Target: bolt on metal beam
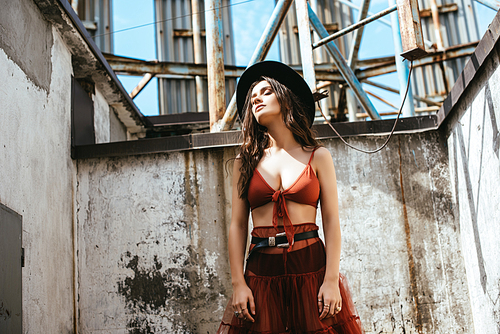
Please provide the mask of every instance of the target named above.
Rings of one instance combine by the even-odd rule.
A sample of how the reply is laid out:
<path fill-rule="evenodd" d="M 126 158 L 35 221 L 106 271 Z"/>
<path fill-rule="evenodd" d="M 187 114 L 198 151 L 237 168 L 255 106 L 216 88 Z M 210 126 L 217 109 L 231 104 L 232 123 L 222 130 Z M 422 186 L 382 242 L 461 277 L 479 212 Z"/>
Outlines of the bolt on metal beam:
<path fill-rule="evenodd" d="M 380 116 L 365 92 L 364 92 L 360 83 L 354 74 L 352 70 L 348 65 L 342 55 L 333 41 L 326 43 L 327 49 L 333 58 L 336 65 L 343 77 L 349 85 L 358 99 L 359 102 L 372 119 L 380 119 Z M 309 5 L 308 7 L 310 23 L 321 38 L 325 39 L 329 34 L 319 19 Z"/>
<path fill-rule="evenodd" d="M 279 0 L 273 12 L 253 54 L 249 62 L 248 67 L 260 61 L 264 60 L 267 54 L 290 7 L 293 0 Z M 216 132 L 223 131 L 227 131 L 232 129 L 236 115 L 236 94 L 233 95 L 222 120 L 217 123 L 212 127 L 212 131 Z"/>

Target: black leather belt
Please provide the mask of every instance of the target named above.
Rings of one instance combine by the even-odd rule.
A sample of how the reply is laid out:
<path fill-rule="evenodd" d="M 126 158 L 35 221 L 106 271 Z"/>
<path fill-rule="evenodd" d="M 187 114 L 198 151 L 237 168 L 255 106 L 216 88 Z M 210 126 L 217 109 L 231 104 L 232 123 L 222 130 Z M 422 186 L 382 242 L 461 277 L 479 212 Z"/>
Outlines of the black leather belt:
<path fill-rule="evenodd" d="M 261 238 L 252 236 L 251 243 L 255 245 L 250 252 L 247 258 L 247 262 L 250 256 L 256 249 L 265 247 L 269 247 L 288 248 L 290 246 L 286 237 L 286 232 L 278 233 L 275 237 Z M 294 235 L 294 242 L 304 240 L 311 238 L 319 237 L 318 230 L 311 231 L 300 233 Z"/>

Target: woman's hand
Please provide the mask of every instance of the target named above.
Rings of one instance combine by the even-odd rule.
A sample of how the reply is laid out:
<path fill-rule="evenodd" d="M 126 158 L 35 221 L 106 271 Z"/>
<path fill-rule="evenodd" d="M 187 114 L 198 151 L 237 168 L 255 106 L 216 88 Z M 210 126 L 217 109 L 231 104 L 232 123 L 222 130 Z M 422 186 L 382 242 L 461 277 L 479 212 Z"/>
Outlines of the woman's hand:
<path fill-rule="evenodd" d="M 235 316 L 239 319 L 252 322 L 256 320 L 251 316 L 255 316 L 255 305 L 253 295 L 251 289 L 244 282 L 233 286 L 233 292 L 232 305 L 235 312 Z"/>
<path fill-rule="evenodd" d="M 322 320 L 326 318 L 331 317 L 340 312 L 342 305 L 342 299 L 340 293 L 339 285 L 338 280 L 334 280 L 330 281 L 324 281 L 319 291 L 318 296 L 318 308 L 320 315 L 319 319 Z"/>

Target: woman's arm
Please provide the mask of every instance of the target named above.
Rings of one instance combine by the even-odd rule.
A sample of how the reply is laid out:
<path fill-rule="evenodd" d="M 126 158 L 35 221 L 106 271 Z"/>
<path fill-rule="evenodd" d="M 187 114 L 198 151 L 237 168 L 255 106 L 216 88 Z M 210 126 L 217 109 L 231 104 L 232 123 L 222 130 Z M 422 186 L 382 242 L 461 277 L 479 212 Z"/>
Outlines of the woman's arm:
<path fill-rule="evenodd" d="M 254 299 L 251 291 L 245 282 L 243 269 L 246 243 L 247 245 L 249 207 L 247 201 L 239 197 L 238 192 L 238 183 L 240 175 L 241 160 L 237 158 L 234 164 L 233 171 L 232 210 L 232 216 L 230 225 L 228 242 L 229 256 L 231 270 L 233 290 L 233 295 L 232 302 L 234 310 L 240 313 L 249 321 L 255 321 L 251 315 L 255 315 L 255 308 Z"/>
<path fill-rule="evenodd" d="M 318 305 L 320 312 L 320 319 L 333 315 L 338 312 L 337 307 L 342 307 L 342 301 L 339 288 L 339 267 L 341 248 L 341 234 L 338 207 L 338 199 L 336 175 L 332 159 L 329 151 L 325 148 L 320 148 L 315 152 L 314 163 L 321 190 L 320 195 L 321 209 L 325 241 L 326 259 L 326 269 L 324 281 L 318 295 Z"/>

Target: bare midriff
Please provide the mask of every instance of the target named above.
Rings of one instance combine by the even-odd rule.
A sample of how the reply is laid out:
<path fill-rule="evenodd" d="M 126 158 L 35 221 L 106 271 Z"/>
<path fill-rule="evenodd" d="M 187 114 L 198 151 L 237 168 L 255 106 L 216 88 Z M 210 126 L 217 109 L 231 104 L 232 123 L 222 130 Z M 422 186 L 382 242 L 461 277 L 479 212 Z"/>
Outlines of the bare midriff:
<path fill-rule="evenodd" d="M 315 222 L 316 218 L 316 208 L 310 205 L 306 204 L 297 203 L 286 199 L 286 204 L 291 223 L 294 225 L 299 224 L 310 222 Z M 252 210 L 252 221 L 254 227 L 262 227 L 273 226 L 272 222 L 273 220 L 273 210 L 274 202 L 270 202 L 266 204 L 256 208 Z M 279 217 L 278 224 L 279 226 L 283 226 L 283 219 Z"/>

